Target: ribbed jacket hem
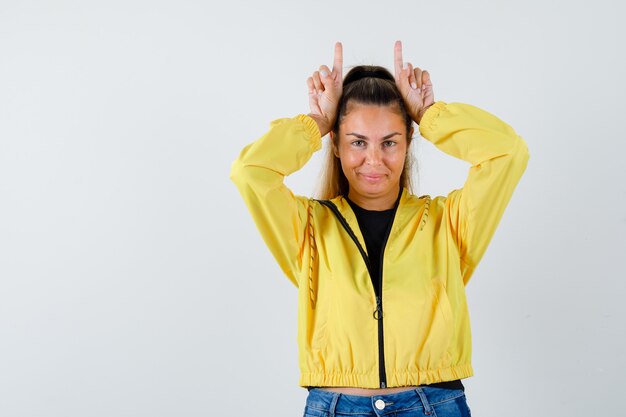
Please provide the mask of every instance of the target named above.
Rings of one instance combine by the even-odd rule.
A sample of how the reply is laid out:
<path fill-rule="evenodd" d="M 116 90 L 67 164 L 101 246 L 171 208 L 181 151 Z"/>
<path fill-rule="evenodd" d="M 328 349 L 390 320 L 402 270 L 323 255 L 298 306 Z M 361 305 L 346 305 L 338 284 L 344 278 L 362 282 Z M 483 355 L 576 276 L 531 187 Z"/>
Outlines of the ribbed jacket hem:
<path fill-rule="evenodd" d="M 474 375 L 473 369 L 471 364 L 464 364 L 442 369 L 434 370 L 408 371 L 400 371 L 393 373 L 387 372 L 387 388 L 406 386 L 415 386 L 429 384 L 466 378 Z M 333 387 L 342 386 L 347 387 L 370 388 L 375 389 L 380 388 L 378 372 L 360 374 L 352 373 L 314 373 L 302 372 L 299 381 L 299 386 L 305 387 L 310 386 L 324 386 Z"/>

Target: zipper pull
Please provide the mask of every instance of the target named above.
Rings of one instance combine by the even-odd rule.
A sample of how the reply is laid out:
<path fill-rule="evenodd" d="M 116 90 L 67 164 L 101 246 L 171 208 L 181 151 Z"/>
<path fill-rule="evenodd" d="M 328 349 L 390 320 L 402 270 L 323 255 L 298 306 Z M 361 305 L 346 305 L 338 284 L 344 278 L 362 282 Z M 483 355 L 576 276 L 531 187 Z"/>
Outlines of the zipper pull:
<path fill-rule="evenodd" d="M 376 298 L 376 308 L 373 314 L 373 317 L 377 320 L 378 320 L 382 319 L 383 315 L 382 314 L 382 302 L 381 297 L 377 295 Z"/>

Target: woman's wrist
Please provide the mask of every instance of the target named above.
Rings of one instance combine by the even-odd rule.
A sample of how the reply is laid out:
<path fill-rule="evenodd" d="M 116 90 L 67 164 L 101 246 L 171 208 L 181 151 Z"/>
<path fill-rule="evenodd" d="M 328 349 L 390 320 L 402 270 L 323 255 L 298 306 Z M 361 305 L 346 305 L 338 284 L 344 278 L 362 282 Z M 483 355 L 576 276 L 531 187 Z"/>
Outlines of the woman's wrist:
<path fill-rule="evenodd" d="M 414 121 L 419 125 L 423 117 L 423 116 L 426 112 L 434 103 L 434 102 L 429 105 L 425 107 L 418 112 L 417 120 Z"/>
<path fill-rule="evenodd" d="M 312 118 L 315 121 L 319 128 L 321 137 L 324 137 L 330 130 L 330 128 L 327 121 L 319 116 L 311 113 L 307 115 Z"/>

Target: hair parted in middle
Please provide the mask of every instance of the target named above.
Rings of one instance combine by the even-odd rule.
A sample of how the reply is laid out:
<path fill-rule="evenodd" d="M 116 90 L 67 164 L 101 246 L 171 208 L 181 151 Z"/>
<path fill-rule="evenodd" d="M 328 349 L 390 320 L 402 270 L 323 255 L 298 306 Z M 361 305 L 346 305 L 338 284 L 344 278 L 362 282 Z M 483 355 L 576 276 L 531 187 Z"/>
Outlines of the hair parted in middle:
<path fill-rule="evenodd" d="M 400 179 L 400 186 L 405 187 L 412 193 L 412 170 L 413 160 L 410 146 L 412 139 L 410 132 L 413 122 L 405 107 L 403 99 L 396 85 L 394 76 L 384 67 L 373 65 L 359 65 L 352 68 L 344 77 L 342 94 L 339 101 L 337 117 L 332 129 L 334 146 L 339 147 L 339 133 L 341 122 L 350 110 L 351 104 L 359 104 L 385 106 L 391 106 L 403 118 L 406 127 L 407 151 L 403 170 Z M 348 181 L 342 170 L 340 159 L 335 156 L 330 143 L 328 143 L 320 181 L 318 188 L 318 198 L 325 199 L 331 199 L 339 195 L 348 196 L 349 185 Z"/>

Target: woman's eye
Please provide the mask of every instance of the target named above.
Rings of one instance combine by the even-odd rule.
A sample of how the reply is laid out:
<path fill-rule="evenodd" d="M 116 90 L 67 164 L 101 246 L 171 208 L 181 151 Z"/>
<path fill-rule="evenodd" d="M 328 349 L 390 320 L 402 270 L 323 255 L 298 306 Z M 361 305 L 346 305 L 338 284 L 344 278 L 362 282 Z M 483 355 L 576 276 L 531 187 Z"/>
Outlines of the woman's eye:
<path fill-rule="evenodd" d="M 364 141 L 362 140 L 356 140 L 352 142 L 353 145 L 358 146 L 362 146 L 364 143 Z"/>
<path fill-rule="evenodd" d="M 397 143 L 393 141 L 385 141 L 384 143 L 386 147 L 390 147 L 395 145 Z"/>

